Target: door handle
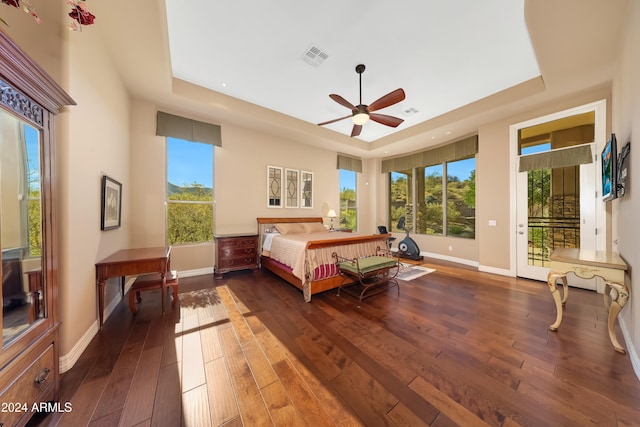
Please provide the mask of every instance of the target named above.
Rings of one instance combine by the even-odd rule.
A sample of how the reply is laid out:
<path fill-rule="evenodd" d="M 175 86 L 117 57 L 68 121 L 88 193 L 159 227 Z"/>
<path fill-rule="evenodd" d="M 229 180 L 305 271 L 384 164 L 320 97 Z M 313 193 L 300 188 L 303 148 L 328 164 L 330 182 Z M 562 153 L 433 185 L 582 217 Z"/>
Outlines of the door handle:
<path fill-rule="evenodd" d="M 524 231 L 519 231 L 518 234 L 522 234 L 520 235 L 524 234 Z"/>

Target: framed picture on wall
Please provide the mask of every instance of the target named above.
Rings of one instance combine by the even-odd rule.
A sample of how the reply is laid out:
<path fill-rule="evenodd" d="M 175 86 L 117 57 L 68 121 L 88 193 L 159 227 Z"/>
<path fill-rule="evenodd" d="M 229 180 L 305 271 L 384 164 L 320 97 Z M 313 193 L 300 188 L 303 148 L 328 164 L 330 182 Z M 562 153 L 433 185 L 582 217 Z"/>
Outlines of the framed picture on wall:
<path fill-rule="evenodd" d="M 299 208 L 299 171 L 291 169 L 285 169 L 285 208 Z"/>
<path fill-rule="evenodd" d="M 271 166 L 267 166 L 267 206 L 270 208 L 282 208 L 283 178 L 283 169 L 280 167 Z"/>
<path fill-rule="evenodd" d="M 305 171 L 301 171 L 301 208 L 313 208 L 313 172 Z"/>
<path fill-rule="evenodd" d="M 122 184 L 115 180 L 103 174 L 102 179 L 101 204 L 101 230 L 109 230 L 121 227 L 121 214 L 122 192 Z"/>

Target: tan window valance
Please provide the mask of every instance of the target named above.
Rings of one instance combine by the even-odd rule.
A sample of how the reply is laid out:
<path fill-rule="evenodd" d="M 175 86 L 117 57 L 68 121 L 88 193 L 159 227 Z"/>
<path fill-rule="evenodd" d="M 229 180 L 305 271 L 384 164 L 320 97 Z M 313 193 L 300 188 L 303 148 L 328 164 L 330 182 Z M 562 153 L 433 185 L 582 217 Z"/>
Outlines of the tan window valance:
<path fill-rule="evenodd" d="M 581 145 L 573 146 L 544 152 L 520 156 L 519 161 L 519 172 L 534 170 L 566 167 L 592 163 L 593 159 L 591 144 L 583 144 Z"/>
<path fill-rule="evenodd" d="M 157 118 L 156 135 L 177 138 L 194 142 L 206 143 L 221 147 L 221 130 L 220 126 L 182 117 L 159 111 L 157 111 Z"/>
<path fill-rule="evenodd" d="M 464 139 L 439 147 L 405 156 L 389 159 L 382 160 L 381 171 L 384 173 L 408 170 L 419 167 L 424 167 L 467 158 L 474 156 L 478 150 L 478 137 L 475 135 Z"/>
<path fill-rule="evenodd" d="M 337 159 L 337 169 L 347 170 L 362 173 L 362 160 L 359 158 L 350 157 L 342 154 L 338 154 Z"/>

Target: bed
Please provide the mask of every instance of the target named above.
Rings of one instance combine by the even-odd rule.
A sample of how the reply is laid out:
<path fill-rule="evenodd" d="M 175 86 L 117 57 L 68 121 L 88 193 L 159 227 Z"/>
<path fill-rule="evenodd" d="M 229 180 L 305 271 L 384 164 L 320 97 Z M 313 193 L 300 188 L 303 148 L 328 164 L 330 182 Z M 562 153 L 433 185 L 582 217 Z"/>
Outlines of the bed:
<path fill-rule="evenodd" d="M 340 276 L 334 253 L 343 258 L 358 258 L 375 255 L 388 247 L 387 242 L 391 234 L 364 234 L 326 230 L 321 217 L 273 218 L 257 217 L 261 266 L 302 290 L 305 302 L 310 302 L 312 295 L 339 287 L 344 278 Z"/>

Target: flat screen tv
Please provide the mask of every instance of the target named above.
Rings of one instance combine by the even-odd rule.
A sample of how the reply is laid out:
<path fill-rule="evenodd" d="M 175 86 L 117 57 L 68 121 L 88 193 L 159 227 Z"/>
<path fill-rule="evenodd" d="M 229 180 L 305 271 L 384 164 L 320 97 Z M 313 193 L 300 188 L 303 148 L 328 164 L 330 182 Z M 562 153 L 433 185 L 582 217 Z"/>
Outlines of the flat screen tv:
<path fill-rule="evenodd" d="M 617 196 L 617 143 L 615 135 L 612 133 L 610 138 L 606 143 L 601 155 L 602 177 L 602 191 L 603 201 L 607 201 L 615 199 Z"/>

